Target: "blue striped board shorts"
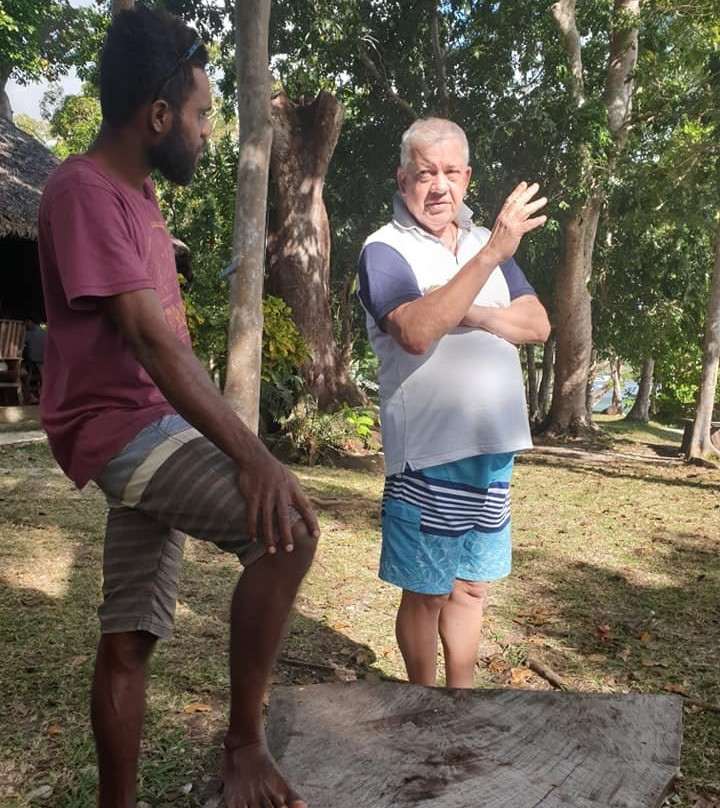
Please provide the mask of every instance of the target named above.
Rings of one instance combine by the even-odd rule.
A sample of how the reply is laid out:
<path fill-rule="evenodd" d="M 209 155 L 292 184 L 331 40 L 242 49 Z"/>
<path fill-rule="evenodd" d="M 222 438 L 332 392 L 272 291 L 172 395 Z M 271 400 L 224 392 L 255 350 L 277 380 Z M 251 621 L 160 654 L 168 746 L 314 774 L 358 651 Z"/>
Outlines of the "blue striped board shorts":
<path fill-rule="evenodd" d="M 493 581 L 507 576 L 511 569 L 511 526 L 510 481 L 515 453 L 501 453 L 476 456 L 419 470 L 406 468 L 404 472 L 386 478 L 382 510 L 382 546 L 379 575 L 382 580 L 413 592 L 425 594 L 449 594 L 456 579 L 471 581 Z"/>

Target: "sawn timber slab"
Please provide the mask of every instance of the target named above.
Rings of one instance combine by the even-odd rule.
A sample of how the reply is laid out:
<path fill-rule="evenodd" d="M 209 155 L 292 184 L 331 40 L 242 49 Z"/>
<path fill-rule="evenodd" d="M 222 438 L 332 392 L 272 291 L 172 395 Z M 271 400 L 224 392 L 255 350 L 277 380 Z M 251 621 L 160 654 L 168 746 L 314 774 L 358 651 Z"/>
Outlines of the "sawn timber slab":
<path fill-rule="evenodd" d="M 682 729 L 682 699 L 674 695 L 570 693 L 521 690 L 455 690 L 386 682 L 374 684 L 360 681 L 274 688 L 269 706 L 267 732 L 271 751 L 310 808 L 402 808 L 406 806 L 442 808 L 659 808 L 679 770 Z"/>

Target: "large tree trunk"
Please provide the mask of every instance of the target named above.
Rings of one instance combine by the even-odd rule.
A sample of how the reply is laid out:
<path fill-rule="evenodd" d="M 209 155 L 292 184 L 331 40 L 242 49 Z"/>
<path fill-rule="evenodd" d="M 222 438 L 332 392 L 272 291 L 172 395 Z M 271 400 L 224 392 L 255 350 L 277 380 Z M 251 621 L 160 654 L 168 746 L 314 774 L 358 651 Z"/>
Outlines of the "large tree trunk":
<path fill-rule="evenodd" d="M 270 246 L 268 288 L 274 294 L 284 299 L 291 309 L 294 322 L 310 350 L 311 358 L 303 369 L 307 386 L 322 411 L 334 411 L 344 403 L 356 405 L 364 401 L 363 395 L 349 379 L 347 366 L 343 361 L 335 335 L 330 300 L 330 234 L 327 214 L 322 195 L 326 174 L 342 126 L 343 106 L 329 93 L 321 91 L 312 103 L 294 103 L 282 92 L 273 97 L 271 104 L 273 133 L 271 167 L 275 205 Z"/>
<path fill-rule="evenodd" d="M 631 408 L 626 417 L 626 420 L 648 423 L 649 419 L 651 396 L 653 385 L 654 359 L 649 357 L 644 360 L 636 398 Z"/>
<path fill-rule="evenodd" d="M 592 346 L 591 301 L 587 285 L 592 269 L 592 253 L 600 212 L 600 201 L 592 198 L 564 228 L 564 240 L 555 278 L 555 329 L 556 341 L 553 397 L 545 428 L 552 433 L 578 435 L 593 431 L 587 398 L 587 388 L 591 364 Z"/>
<path fill-rule="evenodd" d="M 134 9 L 134 0 L 112 0 L 112 15 L 113 17 L 122 11 Z"/>
<path fill-rule="evenodd" d="M 698 402 L 689 445 L 686 457 L 690 460 L 720 460 L 720 453 L 711 441 L 711 423 L 717 388 L 718 368 L 720 357 L 720 220 L 715 235 L 714 262 L 710 293 L 708 302 L 703 350 L 703 360 Z"/>
<path fill-rule="evenodd" d="M 550 433 L 575 435 L 594 431 L 586 396 L 591 349 L 591 309 L 588 285 L 592 272 L 592 257 L 599 217 L 606 193 L 593 173 L 593 162 L 588 144 L 578 145 L 580 155 L 581 184 L 587 189 L 587 197 L 563 227 L 563 245 L 555 282 L 555 327 L 557 340 L 554 393 L 550 412 L 544 426 Z M 609 59 L 603 98 L 613 145 L 608 158 L 611 166 L 625 144 L 631 112 L 634 87 L 633 76 L 637 60 L 639 0 L 614 0 L 612 33 L 610 39 Z M 576 109 L 582 108 L 586 102 L 583 78 L 582 45 L 575 18 L 575 0 L 559 0 L 550 9 L 564 45 L 568 61 L 570 90 Z"/>
<path fill-rule="evenodd" d="M 237 267 L 231 278 L 227 368 L 225 395 L 230 405 L 244 421 L 248 428 L 257 433 L 259 418 L 259 403 L 263 316 L 262 301 L 265 248 L 265 229 L 267 202 L 267 188 L 272 130 L 270 119 L 270 75 L 268 67 L 268 41 L 270 0 L 235 0 L 235 19 L 239 124 L 239 155 L 233 245 L 233 262 Z"/>

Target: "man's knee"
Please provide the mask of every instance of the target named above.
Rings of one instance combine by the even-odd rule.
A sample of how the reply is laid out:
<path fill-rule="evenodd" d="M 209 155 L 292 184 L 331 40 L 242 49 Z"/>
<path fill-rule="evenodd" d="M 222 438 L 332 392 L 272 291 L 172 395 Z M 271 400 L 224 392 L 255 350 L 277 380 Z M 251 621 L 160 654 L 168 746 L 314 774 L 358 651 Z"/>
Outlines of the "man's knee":
<path fill-rule="evenodd" d="M 303 519 L 299 519 L 292 525 L 292 531 L 294 546 L 293 552 L 309 567 L 314 557 L 317 546 L 317 537 L 310 533 Z"/>
<path fill-rule="evenodd" d="M 402 609 L 416 612 L 420 612 L 435 615 L 439 613 L 447 602 L 450 596 L 449 594 L 429 594 L 413 592 L 409 590 L 403 590 L 401 605 Z"/>
<path fill-rule="evenodd" d="M 143 669 L 147 664 L 152 654 L 158 639 L 155 635 L 144 631 L 134 631 L 132 632 L 109 633 L 102 635 L 98 651 L 98 657 L 103 659 L 105 664 L 117 671 L 132 673 Z"/>
<path fill-rule="evenodd" d="M 477 603 L 482 606 L 487 595 L 488 587 L 487 582 L 461 580 L 463 579 L 456 579 L 453 591 L 453 598 L 459 598 L 471 603 Z"/>

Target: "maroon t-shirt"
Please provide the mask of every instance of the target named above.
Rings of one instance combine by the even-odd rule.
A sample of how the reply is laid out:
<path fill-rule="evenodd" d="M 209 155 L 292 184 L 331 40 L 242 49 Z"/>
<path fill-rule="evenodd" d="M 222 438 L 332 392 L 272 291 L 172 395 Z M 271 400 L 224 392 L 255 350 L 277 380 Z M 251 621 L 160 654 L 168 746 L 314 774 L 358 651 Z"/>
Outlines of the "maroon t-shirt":
<path fill-rule="evenodd" d="M 169 326 L 181 341 L 190 342 L 176 271 L 172 246 L 149 178 L 141 192 L 103 171 L 89 157 L 71 157 L 53 172 L 45 188 L 39 212 L 39 252 L 48 326 L 40 408 L 43 425 L 58 463 L 79 488 L 88 483 L 146 424 L 174 410 L 133 355 L 130 347 L 103 308 L 103 298 L 141 289 L 156 289 Z"/>

